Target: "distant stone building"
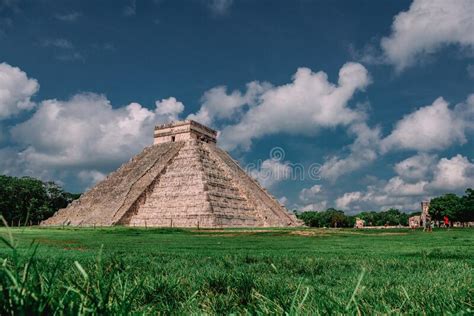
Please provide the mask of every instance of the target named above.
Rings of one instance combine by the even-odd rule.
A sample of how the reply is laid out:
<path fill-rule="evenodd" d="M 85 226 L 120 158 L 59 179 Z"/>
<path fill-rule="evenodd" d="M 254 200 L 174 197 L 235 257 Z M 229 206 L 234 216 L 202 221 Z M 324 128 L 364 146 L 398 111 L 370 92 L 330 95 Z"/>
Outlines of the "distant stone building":
<path fill-rule="evenodd" d="M 413 229 L 418 228 L 423 226 L 424 227 L 427 222 L 428 219 L 431 219 L 429 212 L 430 201 L 422 201 L 421 204 L 421 215 L 413 216 L 408 219 L 409 227 Z"/>
<path fill-rule="evenodd" d="M 409 227 L 413 229 L 419 228 L 421 225 L 421 216 L 417 215 L 419 216 L 414 216 L 410 217 L 408 221 L 409 223 Z"/>
<path fill-rule="evenodd" d="M 421 224 L 424 225 L 427 221 L 427 220 L 431 218 L 429 214 L 429 210 L 430 202 L 428 201 L 422 201 L 421 204 L 421 211 L 422 209 L 421 218 Z"/>
<path fill-rule="evenodd" d="M 358 229 L 364 228 L 365 222 L 363 219 L 357 218 L 356 217 L 355 225 L 354 227 Z"/>
<path fill-rule="evenodd" d="M 42 225 L 101 226 L 123 225 L 128 226 L 189 227 L 296 226 L 301 223 L 252 178 L 248 176 L 226 152 L 216 146 L 216 131 L 190 120 L 157 126 L 154 130 L 154 145 L 145 149 L 67 207 L 60 210 L 50 218 L 42 222 Z"/>

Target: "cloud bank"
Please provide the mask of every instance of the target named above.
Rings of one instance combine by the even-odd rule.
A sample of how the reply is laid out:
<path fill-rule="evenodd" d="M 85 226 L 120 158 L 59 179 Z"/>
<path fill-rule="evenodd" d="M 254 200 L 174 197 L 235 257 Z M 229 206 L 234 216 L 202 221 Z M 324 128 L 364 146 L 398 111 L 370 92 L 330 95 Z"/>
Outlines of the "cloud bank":
<path fill-rule="evenodd" d="M 33 109 L 37 105 L 31 101 L 32 96 L 38 92 L 39 86 L 37 80 L 29 78 L 25 72 L 16 67 L 13 67 L 5 63 L 0 63 L 0 120 L 9 118 L 21 112 Z"/>
<path fill-rule="evenodd" d="M 474 49 L 474 2 L 470 0 L 414 0 L 407 12 L 401 12 L 395 16 L 391 29 L 391 34 L 381 40 L 381 46 L 388 63 L 393 64 L 397 71 L 401 71 L 410 66 L 415 64 L 424 57 L 435 53 L 442 48 L 448 45 L 456 45 L 462 48 Z"/>
<path fill-rule="evenodd" d="M 0 168 L 5 174 L 34 176 L 51 180 L 55 180 L 73 174 L 83 181 L 97 181 L 103 177 L 103 172 L 119 165 L 152 143 L 152 131 L 156 124 L 177 120 L 184 109 L 184 105 L 172 97 L 155 102 L 155 108 L 151 110 L 137 103 L 131 103 L 122 107 L 114 107 L 104 95 L 93 93 L 79 93 L 66 100 L 49 99 L 36 103 L 30 99 L 39 89 L 39 83 L 34 79 L 29 78 L 24 71 L 3 62 L 0 66 L 0 119 L 7 119 L 23 111 L 35 110 L 29 118 L 9 128 L 9 145 L 0 149 Z"/>
<path fill-rule="evenodd" d="M 456 192 L 462 191 L 469 187 L 474 187 L 474 163 L 466 157 L 459 154 L 449 158 L 442 158 L 438 160 L 435 156 L 431 156 L 424 154 L 418 154 L 398 163 L 395 167 L 395 172 L 398 174 L 387 181 L 379 180 L 374 185 L 369 185 L 365 191 L 360 191 L 348 192 L 337 198 L 335 202 L 337 207 L 346 210 L 352 210 L 356 211 L 373 209 L 374 210 L 391 208 L 392 207 L 403 209 L 418 209 L 421 200 L 428 199 L 436 195 L 447 191 Z"/>
<path fill-rule="evenodd" d="M 295 74 L 291 83 L 279 86 L 272 86 L 268 84 L 252 83 L 247 86 L 247 93 L 234 92 L 230 96 L 222 89 L 211 92 L 214 97 L 217 93 L 220 97 L 215 99 L 213 104 L 226 104 L 225 107 L 231 108 L 231 114 L 241 109 L 243 105 L 248 105 L 248 110 L 240 116 L 238 122 L 225 126 L 222 130 L 219 141 L 224 148 L 231 150 L 238 148 L 249 150 L 253 140 L 265 136 L 281 133 L 310 135 L 315 133 L 322 128 L 330 128 L 338 126 L 346 126 L 356 121 L 362 120 L 365 115 L 363 111 L 349 107 L 348 103 L 357 91 L 364 90 L 370 83 L 370 78 L 367 70 L 361 65 L 357 63 L 346 63 L 340 70 L 337 84 L 330 83 L 326 73 L 321 71 L 316 73 L 307 68 L 299 68 Z M 193 118 L 208 122 L 210 117 L 221 117 L 223 116 L 216 110 L 206 102 Z M 211 98 L 207 97 L 205 101 Z"/>
<path fill-rule="evenodd" d="M 423 151 L 442 150 L 454 144 L 462 144 L 466 142 L 466 138 L 465 134 L 467 126 L 473 122 L 467 122 L 463 111 L 459 109 L 450 109 L 448 104 L 442 97 L 438 98 L 430 105 L 422 107 L 404 117 L 404 118 L 397 122 L 391 134 L 384 139 L 382 143 L 382 151 L 388 151 L 394 149 L 409 149 Z"/>

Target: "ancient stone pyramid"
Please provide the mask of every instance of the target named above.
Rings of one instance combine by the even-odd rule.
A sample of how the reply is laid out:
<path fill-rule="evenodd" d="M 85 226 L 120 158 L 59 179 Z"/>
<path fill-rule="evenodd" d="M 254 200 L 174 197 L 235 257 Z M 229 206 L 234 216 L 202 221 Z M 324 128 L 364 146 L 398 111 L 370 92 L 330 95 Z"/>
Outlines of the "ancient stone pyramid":
<path fill-rule="evenodd" d="M 153 145 L 145 149 L 67 207 L 60 210 L 50 218 L 42 222 L 42 225 L 101 226 L 123 225 L 128 226 L 189 227 L 219 227 L 292 226 L 299 225 L 299 221 L 253 179 L 224 151 L 216 146 L 216 131 L 193 121 L 187 120 L 155 127 L 155 140 Z"/>

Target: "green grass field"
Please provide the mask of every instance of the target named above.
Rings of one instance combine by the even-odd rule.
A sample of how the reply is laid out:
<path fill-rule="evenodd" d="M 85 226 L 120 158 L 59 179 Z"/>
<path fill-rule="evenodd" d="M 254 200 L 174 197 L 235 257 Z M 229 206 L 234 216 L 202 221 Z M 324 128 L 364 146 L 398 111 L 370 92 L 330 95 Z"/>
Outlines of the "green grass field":
<path fill-rule="evenodd" d="M 15 242 L 11 250 L 7 229 L 1 228 L 0 232 L 8 241 L 0 247 L 0 256 L 4 261 L 0 271 L 0 314 L 93 314 L 97 313 L 178 314 L 327 314 L 419 313 L 432 314 L 447 313 L 474 314 L 474 229 L 436 230 L 432 233 L 404 230 L 340 230 L 318 229 L 216 230 L 140 229 L 117 228 L 103 229 L 10 229 Z"/>

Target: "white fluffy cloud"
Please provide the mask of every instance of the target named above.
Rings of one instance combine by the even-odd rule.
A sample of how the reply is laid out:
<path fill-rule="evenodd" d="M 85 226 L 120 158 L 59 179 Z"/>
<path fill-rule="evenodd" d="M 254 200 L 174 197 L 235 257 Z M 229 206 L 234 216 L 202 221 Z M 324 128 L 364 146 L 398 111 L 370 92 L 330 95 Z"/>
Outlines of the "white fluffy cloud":
<path fill-rule="evenodd" d="M 424 188 L 428 182 L 424 180 L 413 183 L 409 183 L 404 181 L 401 177 L 397 176 L 390 179 L 384 187 L 384 192 L 390 196 L 396 197 L 419 196 L 423 195 L 425 193 Z"/>
<path fill-rule="evenodd" d="M 413 192 L 419 190 L 420 185 L 410 184 L 408 188 L 404 183 L 398 183 L 399 179 L 394 179 L 391 183 L 387 183 L 386 186 L 379 187 L 380 184 L 368 186 L 365 191 L 356 191 L 346 193 L 336 199 L 336 207 L 349 212 L 350 213 L 356 213 L 361 211 L 374 210 L 374 211 L 383 210 L 391 208 L 397 208 L 403 210 L 417 210 L 421 201 L 426 199 L 426 196 L 420 195 L 415 195 Z M 394 190 L 394 192 L 390 192 L 390 190 Z"/>
<path fill-rule="evenodd" d="M 368 71 L 361 65 L 357 63 L 347 63 L 339 70 L 339 79 L 337 85 L 330 83 L 326 74 L 322 71 L 315 73 L 307 68 L 299 68 L 293 77 L 293 82 L 288 84 L 269 88 L 259 95 L 257 103 L 248 110 L 237 124 L 228 126 L 223 129 L 220 138 L 220 143 L 227 149 L 233 149 L 237 147 L 249 149 L 253 139 L 268 135 L 280 133 L 301 134 L 314 134 L 318 129 L 343 125 L 348 125 L 363 118 L 365 113 L 348 107 L 347 104 L 357 90 L 363 90 L 370 82 Z"/>
<path fill-rule="evenodd" d="M 392 207 L 411 210 L 419 207 L 420 201 L 430 198 L 440 193 L 444 193 L 448 191 L 462 193 L 467 187 L 474 187 L 474 164 L 466 157 L 459 155 L 449 158 L 443 158 L 437 161 L 435 156 L 429 156 L 424 154 L 420 154 L 409 158 L 399 163 L 394 167 L 398 175 L 386 181 L 379 181 L 373 185 L 369 185 L 365 191 L 360 191 L 348 192 L 336 199 L 336 204 L 338 208 L 357 211 L 365 209 L 384 209 Z M 428 166 L 422 166 L 425 162 Z M 415 174 L 409 175 L 410 171 Z"/>
<path fill-rule="evenodd" d="M 406 116 L 397 123 L 391 134 L 384 139 L 382 143 L 382 150 L 387 151 L 398 148 L 401 149 L 411 149 L 421 151 L 442 150 L 456 143 L 462 143 L 466 142 L 465 131 L 467 124 L 461 112 L 457 113 L 449 108 L 449 104 L 441 97 L 435 100 L 433 104 L 423 107 Z"/>
<path fill-rule="evenodd" d="M 299 208 L 305 211 L 318 211 L 325 210 L 328 204 L 327 199 L 327 194 L 324 189 L 322 185 L 316 184 L 311 187 L 302 189 L 299 194 L 299 200 L 303 205 Z"/>
<path fill-rule="evenodd" d="M 372 129 L 364 123 L 353 124 L 349 129 L 349 133 L 356 135 L 354 143 L 349 146 L 350 153 L 347 157 L 343 158 L 336 156 L 330 158 L 321 166 L 321 177 L 329 180 L 334 181 L 344 174 L 349 173 L 362 167 L 367 165 L 373 161 L 378 157 L 378 147 L 380 142 L 381 134 L 380 128 L 377 127 Z"/>
<path fill-rule="evenodd" d="M 395 16 L 392 26 L 392 33 L 387 37 L 382 39 L 381 44 L 383 50 L 388 61 L 394 65 L 399 72 L 403 69 L 416 63 L 417 59 L 425 55 L 434 53 L 444 46 L 453 44 L 470 49 L 474 49 L 474 2 L 470 0 L 414 0 L 408 11 L 402 12 Z"/>
<path fill-rule="evenodd" d="M 467 158 L 458 154 L 450 159 L 442 158 L 438 163 L 435 170 L 435 174 L 433 179 L 426 189 L 435 190 L 463 190 L 468 187 L 474 187 L 474 163 Z"/>
<path fill-rule="evenodd" d="M 170 98 L 155 102 L 156 107 L 155 111 L 155 115 L 161 122 L 166 121 L 172 121 L 177 119 L 179 114 L 184 111 L 184 105 L 182 102 L 178 101 L 174 97 L 170 97 Z"/>
<path fill-rule="evenodd" d="M 39 90 L 39 83 L 34 79 L 28 78 L 27 74 L 18 68 L 5 63 L 0 63 L 0 120 L 13 116 L 24 110 L 30 110 L 35 107 L 35 103 L 31 101 L 31 97 Z"/>
<path fill-rule="evenodd" d="M 301 190 L 299 196 L 299 200 L 303 202 L 308 202 L 314 199 L 317 195 L 321 193 L 323 189 L 322 186 L 323 185 L 313 185 L 313 186 L 309 188 L 305 188 Z"/>
<path fill-rule="evenodd" d="M 149 110 L 136 103 L 132 103 L 124 107 L 114 109 L 105 96 L 91 93 L 84 93 L 73 96 L 70 100 L 63 101 L 57 100 L 48 100 L 41 102 L 38 109 L 30 119 L 15 126 L 12 130 L 13 140 L 27 148 L 19 153 L 19 158 L 27 164 L 31 169 L 57 168 L 106 168 L 124 161 L 147 145 L 151 144 L 154 124 L 178 118 L 178 114 L 183 110 L 182 104 L 173 98 L 156 103 L 157 107 L 154 111 Z"/>
<path fill-rule="evenodd" d="M 268 188 L 280 182 L 290 178 L 292 173 L 292 169 L 289 162 L 282 162 L 278 160 L 274 159 L 268 159 L 263 161 L 259 169 L 252 169 L 248 170 L 251 176 L 257 180 L 264 187 Z"/>
<path fill-rule="evenodd" d="M 422 107 L 407 115 L 397 122 L 393 130 L 387 137 L 383 138 L 379 127 L 371 128 L 364 122 L 356 122 L 349 126 L 348 133 L 355 136 L 355 141 L 348 147 L 349 153 L 345 158 L 339 155 L 328 158 L 321 168 L 321 177 L 334 182 L 341 176 L 366 166 L 375 160 L 382 154 L 398 149 L 408 149 L 420 152 L 427 152 L 445 149 L 456 144 L 464 144 L 467 140 L 466 134 L 474 130 L 474 94 L 469 96 L 466 101 L 450 108 L 448 103 L 441 97 L 437 99 L 430 105 Z M 413 160 L 400 162 L 396 167 L 398 172 L 408 169 L 401 177 L 405 179 L 422 176 L 428 167 L 432 167 L 435 156 L 425 155 L 413 156 Z M 424 165 L 425 169 L 419 169 Z"/>
<path fill-rule="evenodd" d="M 321 201 L 316 201 L 305 205 L 300 209 L 303 211 L 323 211 L 327 209 L 328 208 L 328 204 L 327 200 L 319 200 Z"/>
<path fill-rule="evenodd" d="M 173 97 L 155 102 L 156 107 L 150 110 L 135 102 L 123 107 L 114 108 L 105 96 L 93 93 L 82 93 L 75 95 L 68 100 L 49 99 L 35 104 L 30 99 L 38 90 L 40 86 L 35 79 L 29 79 L 23 71 L 2 62 L 0 66 L 0 119 L 10 117 L 24 110 L 36 109 L 29 119 L 10 128 L 8 146 L 0 149 L 0 169 L 2 173 L 12 175 L 27 175 L 57 181 L 70 176 L 76 177 L 84 184 L 91 185 L 103 178 L 104 174 L 129 158 L 153 142 L 153 128 L 157 124 L 179 119 L 178 115 L 184 111 L 184 105 Z M 1 139 L 6 130 L 0 125 Z"/>
<path fill-rule="evenodd" d="M 240 117 L 242 111 L 242 107 L 245 105 L 253 106 L 257 101 L 258 96 L 272 87 L 267 83 L 251 82 L 247 84 L 247 90 L 245 94 L 242 94 L 239 90 L 235 90 L 228 95 L 226 86 L 219 86 L 206 91 L 201 99 L 202 104 L 200 109 L 196 114 L 191 114 L 186 118 L 194 120 L 206 125 L 213 125 L 215 120 L 228 120 L 232 118 Z"/>
<path fill-rule="evenodd" d="M 437 160 L 436 156 L 432 155 L 424 154 L 418 154 L 408 158 L 396 164 L 394 168 L 395 172 L 404 180 L 411 181 L 416 181 L 424 179 L 428 177 L 432 172 L 435 166 Z"/>
<path fill-rule="evenodd" d="M 336 207 L 340 209 L 347 210 L 350 205 L 354 202 L 359 202 L 362 196 L 362 192 L 357 191 L 355 192 L 348 192 L 336 199 Z"/>
<path fill-rule="evenodd" d="M 411 211 L 419 209 L 420 202 L 426 198 L 420 197 L 394 196 L 387 194 L 375 186 L 371 186 L 364 192 L 359 191 L 346 193 L 336 200 L 336 207 L 351 213 L 357 213 L 361 211 L 374 210 L 372 211 L 385 210 L 391 208 L 396 208 L 402 210 L 406 210 Z"/>

